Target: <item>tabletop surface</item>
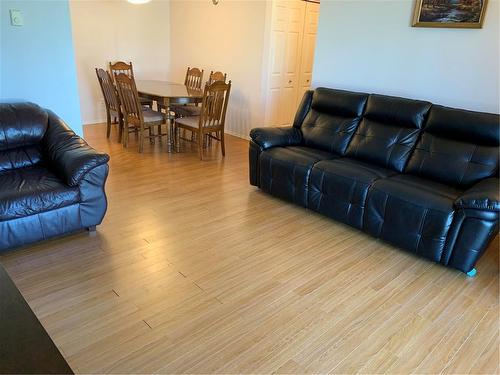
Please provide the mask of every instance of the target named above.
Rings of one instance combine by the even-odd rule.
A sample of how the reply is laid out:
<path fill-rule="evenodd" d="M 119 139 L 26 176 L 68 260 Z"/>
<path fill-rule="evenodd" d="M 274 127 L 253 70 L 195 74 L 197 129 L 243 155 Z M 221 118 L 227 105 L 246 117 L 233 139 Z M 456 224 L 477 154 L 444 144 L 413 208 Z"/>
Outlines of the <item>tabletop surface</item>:
<path fill-rule="evenodd" d="M 4 269 L 0 265 L 0 374 L 12 373 L 35 374 L 43 373 L 58 374 L 73 374 L 73 372 L 49 336 Z"/>
<path fill-rule="evenodd" d="M 174 83 L 166 81 L 152 80 L 136 80 L 136 84 L 138 92 L 144 94 L 152 96 L 167 98 L 200 98 L 204 95 L 202 90 L 196 90 L 188 89 L 184 84 Z"/>

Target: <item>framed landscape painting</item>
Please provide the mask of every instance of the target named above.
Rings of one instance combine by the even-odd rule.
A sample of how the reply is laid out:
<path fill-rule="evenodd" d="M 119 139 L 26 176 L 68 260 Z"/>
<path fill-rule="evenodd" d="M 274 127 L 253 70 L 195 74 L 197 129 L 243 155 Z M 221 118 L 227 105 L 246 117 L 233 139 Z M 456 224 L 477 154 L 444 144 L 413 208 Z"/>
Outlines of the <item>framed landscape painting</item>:
<path fill-rule="evenodd" d="M 413 21 L 413 26 L 420 27 L 475 28 L 481 28 L 483 23 L 487 0 L 416 0 Z"/>

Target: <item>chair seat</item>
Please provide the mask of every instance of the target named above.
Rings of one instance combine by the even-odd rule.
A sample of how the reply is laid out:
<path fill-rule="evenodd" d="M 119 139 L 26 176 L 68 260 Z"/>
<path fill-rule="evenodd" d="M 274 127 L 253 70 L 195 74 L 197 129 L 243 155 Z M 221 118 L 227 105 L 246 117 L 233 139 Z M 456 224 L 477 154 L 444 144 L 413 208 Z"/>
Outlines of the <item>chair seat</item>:
<path fill-rule="evenodd" d="M 144 122 L 145 124 L 149 123 L 153 123 L 164 122 L 166 117 L 162 112 L 155 111 L 149 108 L 143 108 L 143 114 Z"/>
<path fill-rule="evenodd" d="M 179 125 L 192 128 L 194 129 L 198 129 L 199 125 L 199 121 L 200 117 L 198 116 L 187 116 L 189 117 L 184 117 L 176 119 L 175 122 L 178 126 Z"/>
<path fill-rule="evenodd" d="M 395 245 L 406 249 L 410 249 L 414 252 L 437 262 L 441 260 L 448 232 L 452 223 L 454 214 L 454 202 L 463 192 L 455 188 L 411 175 L 399 175 L 375 181 L 370 190 L 366 202 L 366 209 L 363 222 L 363 229 L 376 237 L 381 238 Z"/>
<path fill-rule="evenodd" d="M 175 105 L 171 107 L 171 109 L 179 118 L 179 116 L 183 117 L 194 116 L 199 116 L 201 112 L 201 108 L 200 106 L 190 105 Z"/>
<path fill-rule="evenodd" d="M 308 203 L 308 207 L 319 212 L 360 229 L 362 228 L 363 218 L 367 194 L 370 187 L 376 180 L 397 174 L 395 171 L 387 169 L 359 161 L 347 158 L 321 161 L 314 165 L 311 174 L 309 186 Z"/>
<path fill-rule="evenodd" d="M 0 221 L 10 220 L 52 210 L 80 202 L 79 187 L 70 187 L 44 167 L 38 166 L 37 167 L 16 169 L 5 172 L 0 174 Z"/>
<path fill-rule="evenodd" d="M 140 104 L 143 105 L 151 105 L 152 103 L 152 99 L 143 97 L 139 97 Z"/>
<path fill-rule="evenodd" d="M 337 158 L 337 155 L 324 151 L 302 146 L 294 146 L 290 147 L 276 147 L 268 149 L 262 152 L 260 156 L 260 185 L 262 189 L 278 197 L 294 202 L 303 206 L 307 206 L 307 199 L 308 179 L 314 164 L 321 160 L 332 159 Z"/>

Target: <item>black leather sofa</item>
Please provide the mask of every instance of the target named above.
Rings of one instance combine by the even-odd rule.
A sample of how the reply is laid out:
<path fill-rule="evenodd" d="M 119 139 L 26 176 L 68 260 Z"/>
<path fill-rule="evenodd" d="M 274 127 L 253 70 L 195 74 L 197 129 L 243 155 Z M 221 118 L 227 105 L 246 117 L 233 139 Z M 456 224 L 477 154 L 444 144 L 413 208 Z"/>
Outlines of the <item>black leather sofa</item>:
<path fill-rule="evenodd" d="M 273 195 L 321 213 L 366 232 L 390 243 L 444 265 L 456 268 L 471 275 L 475 274 L 475 264 L 498 231 L 500 205 L 499 190 L 499 115 L 448 108 L 424 101 L 322 88 L 305 94 L 291 127 L 281 128 L 252 128 L 249 153 L 250 183 Z"/>
<path fill-rule="evenodd" d="M 107 208 L 107 202 L 104 187 L 108 172 L 108 155 L 97 152 L 78 136 L 59 118 L 53 113 L 31 103 L 17 103 L 13 104 L 0 104 L 0 251 L 83 229 L 95 230 L 95 226 L 101 223 Z"/>

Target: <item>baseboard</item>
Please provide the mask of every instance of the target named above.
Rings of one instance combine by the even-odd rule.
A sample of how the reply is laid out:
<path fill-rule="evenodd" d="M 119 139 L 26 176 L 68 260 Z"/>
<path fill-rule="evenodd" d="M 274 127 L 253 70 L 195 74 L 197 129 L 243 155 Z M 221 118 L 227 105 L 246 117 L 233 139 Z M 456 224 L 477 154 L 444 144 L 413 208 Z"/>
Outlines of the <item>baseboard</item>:
<path fill-rule="evenodd" d="M 233 136 L 243 139 L 249 140 L 250 139 L 248 135 L 244 135 L 225 129 L 225 133 L 230 135 Z"/>
<path fill-rule="evenodd" d="M 95 118 L 88 120 L 84 121 L 83 124 L 84 126 L 89 125 L 105 124 L 107 120 L 106 120 L 105 116 L 104 118 Z"/>

